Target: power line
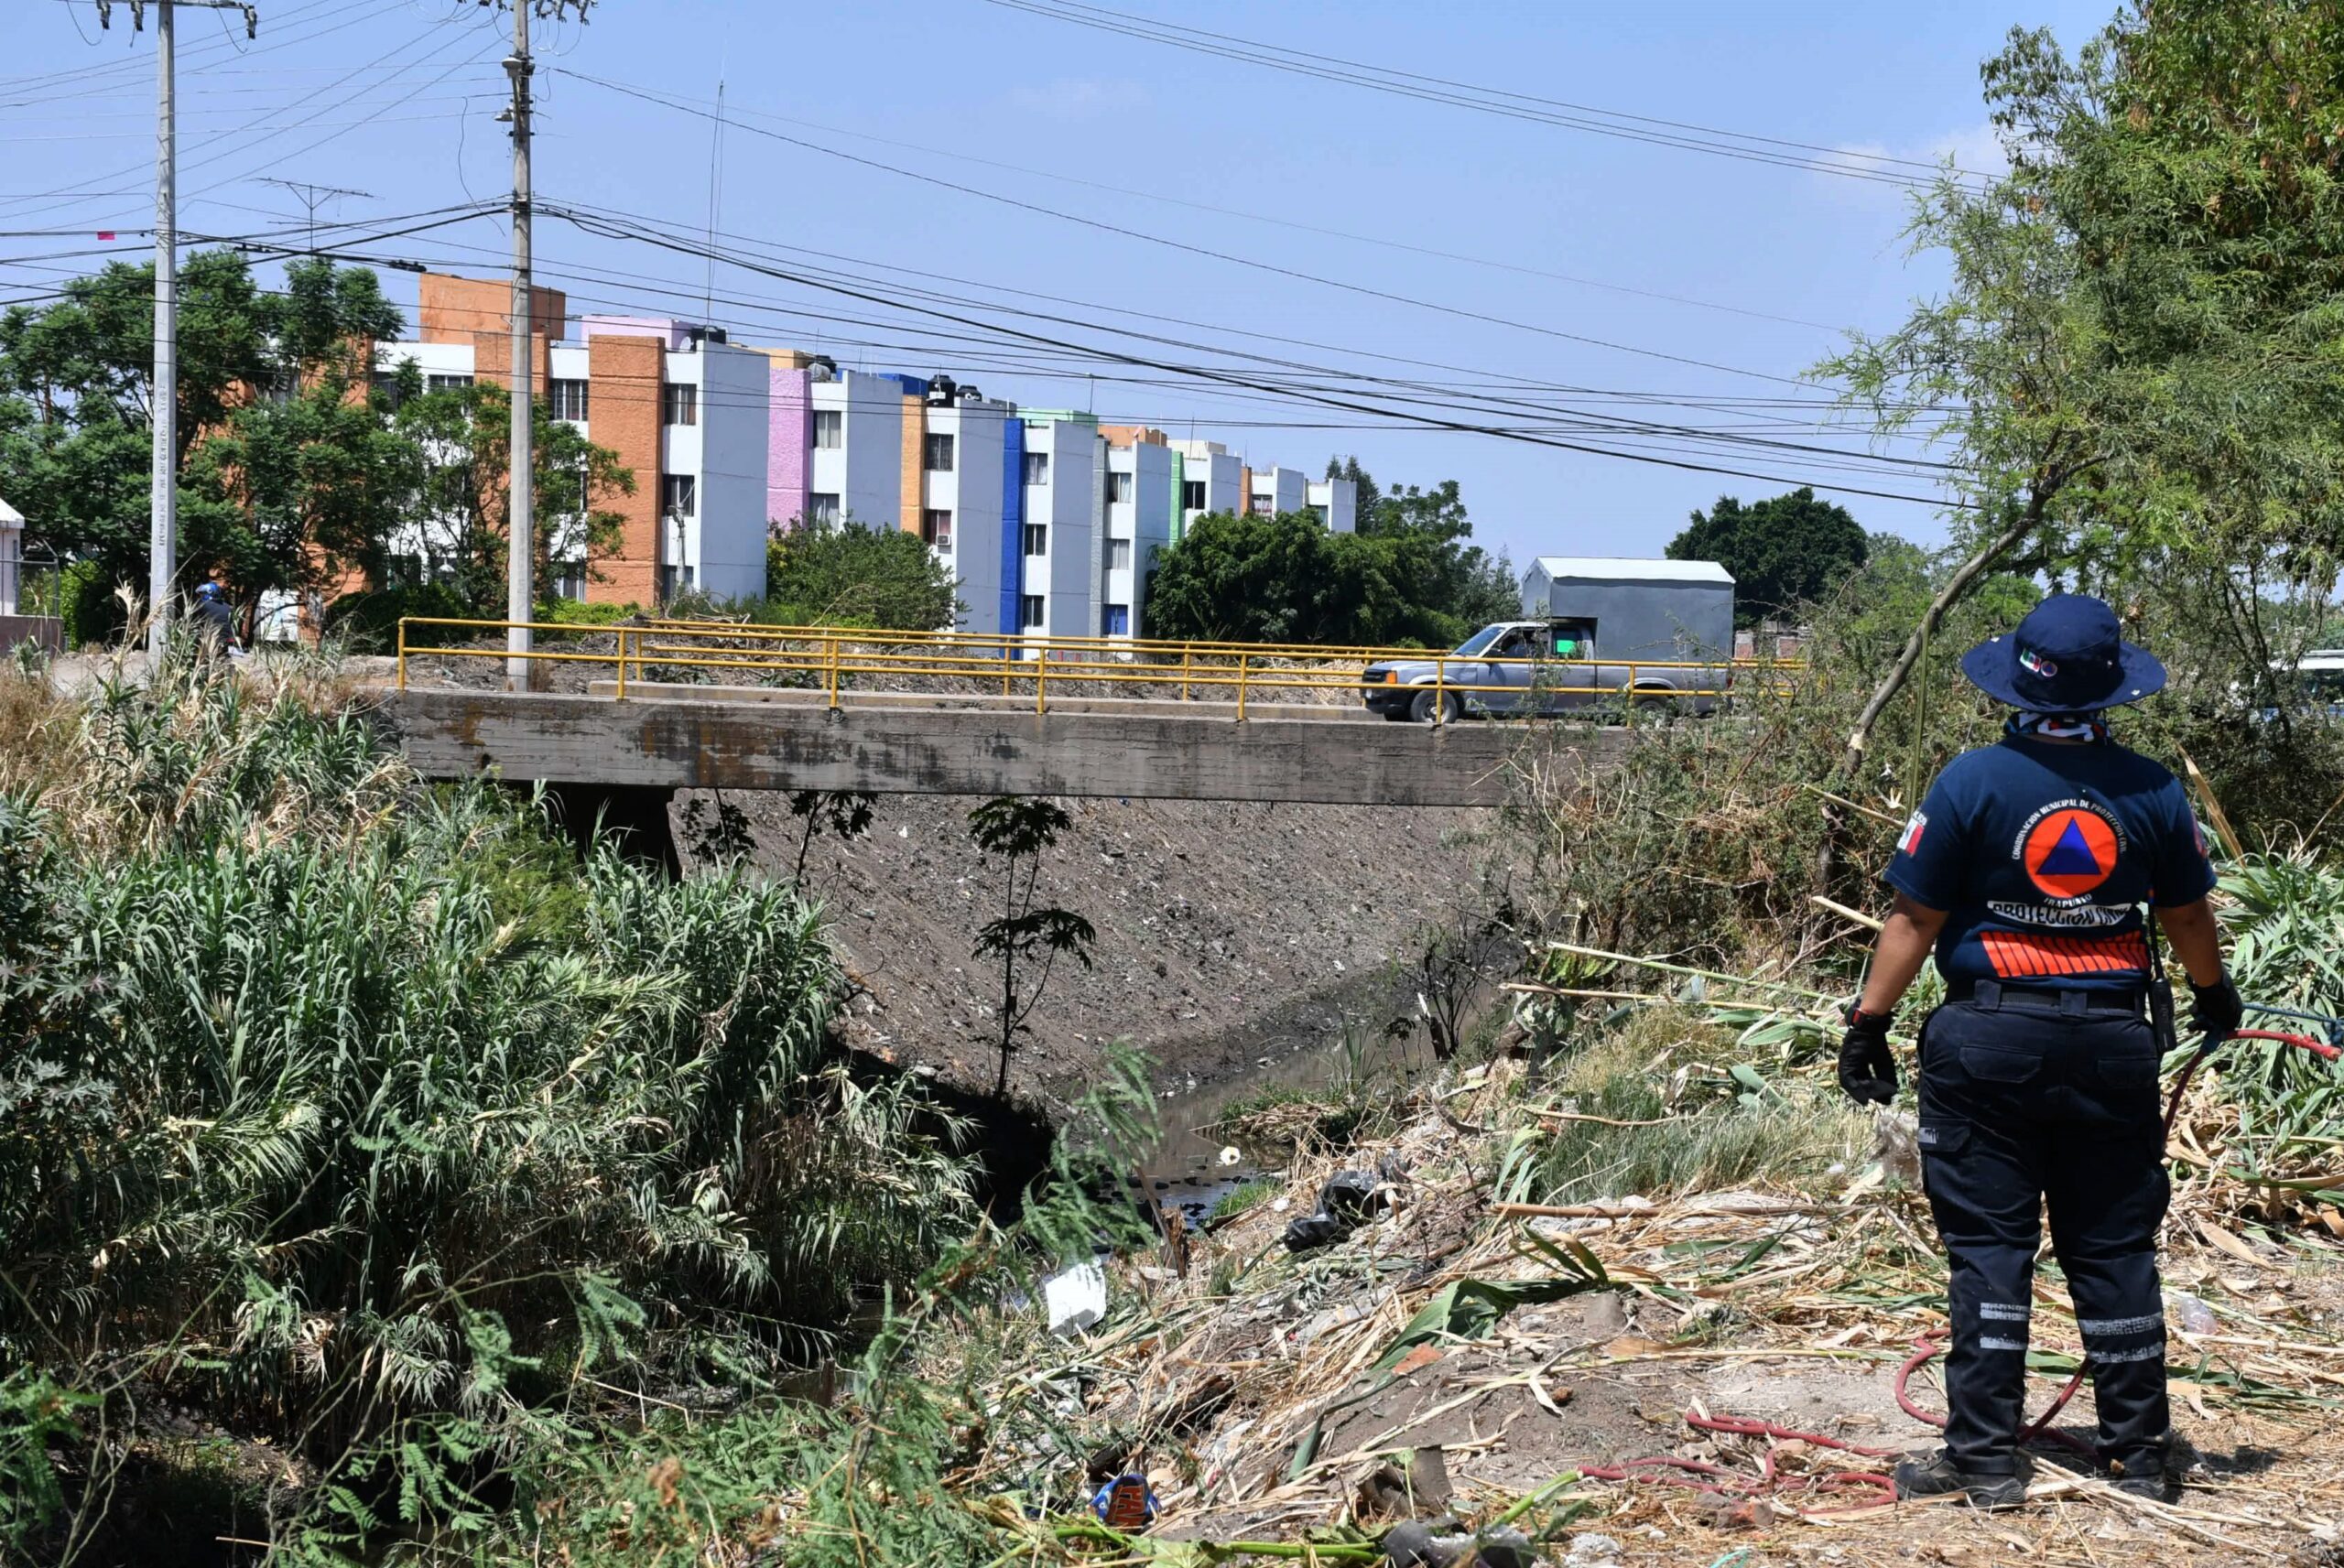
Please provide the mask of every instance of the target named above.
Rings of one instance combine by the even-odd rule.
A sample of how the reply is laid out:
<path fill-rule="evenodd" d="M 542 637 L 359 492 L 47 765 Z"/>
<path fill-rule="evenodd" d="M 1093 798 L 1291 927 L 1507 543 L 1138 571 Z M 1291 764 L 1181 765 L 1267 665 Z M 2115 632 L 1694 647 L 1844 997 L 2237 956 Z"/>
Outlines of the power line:
<path fill-rule="evenodd" d="M 1252 40 L 1067 0 L 987 0 L 990 4 L 1073 25 L 1293 73 L 1510 118 L 1761 163 L 1915 188 L 1926 188 L 1946 175 L 1980 182 L 1980 174 L 1915 159 L 1852 152 L 1848 149 L 1611 110 L 1483 86 Z"/>
<path fill-rule="evenodd" d="M 1515 396 L 1495 396 L 1408 378 L 1373 376 L 1292 359 L 1264 355 L 1052 313 L 1011 308 L 1009 313 L 1048 323 L 1109 332 L 1167 347 L 1240 358 L 1254 368 L 1254 374 L 1273 379 L 1291 373 L 1304 388 L 1326 390 L 1326 378 L 1363 387 L 1370 395 L 1430 402 L 1449 410 L 1469 406 L 1482 412 L 1527 413 L 1545 417 L 1579 417 L 1614 430 L 1706 440 L 1719 434 L 1712 427 L 1662 424 L 1529 402 Z M 1795 451 L 1836 461 L 1850 460 L 1886 471 L 1943 467 L 1915 459 L 1867 456 L 1840 449 L 1726 434 L 1752 448 L 1775 451 Z M 667 295 L 680 300 L 690 297 L 683 288 L 666 287 L 638 273 L 600 274 L 640 294 Z M 931 289 L 906 290 L 910 297 L 994 311 L 1006 308 Z M 601 210 L 586 209 L 617 222 L 656 226 L 656 221 Z M 819 268 L 812 271 L 830 279 L 855 282 L 856 275 Z M 558 277 L 597 276 L 573 266 L 555 273 Z M 967 354 L 967 347 L 955 344 L 944 350 L 949 354 Z M 837 320 L 837 317 L 805 311 L 818 319 Z M 900 308 L 904 295 L 889 298 Z M 635 298 L 618 302 L 632 308 Z M 899 350 L 903 344 L 878 345 Z"/>
<path fill-rule="evenodd" d="M 1356 243 L 1369 244 L 1436 259 L 1462 263 L 1570 285 L 1824 331 L 1839 330 L 1832 325 L 1732 304 L 1634 287 L 1498 259 L 1444 250 L 1378 235 L 1358 233 L 1267 214 L 1194 200 L 1129 184 L 1116 184 L 841 127 L 727 103 L 727 112 L 884 146 L 1083 188 Z M 683 94 L 670 93 L 675 102 L 706 103 Z"/>
<path fill-rule="evenodd" d="M 1461 433 L 1488 435 L 1531 444 L 1675 468 L 1795 485 L 1807 481 L 1776 474 L 1528 436 L 1484 424 L 1405 412 L 1393 416 Z M 888 305 L 1032 342 L 1081 351 L 1089 346 L 1046 335 L 984 322 L 938 308 L 890 301 L 868 290 L 831 283 L 737 258 L 728 258 L 735 266 L 883 305 Z M 1130 364 L 1190 374 L 1201 380 L 1278 394 L 1284 390 L 1251 378 L 1207 367 L 1185 366 L 1144 355 L 1088 348 L 1101 357 Z M 570 211 L 548 208 L 548 211 L 582 229 L 684 254 L 694 254 L 692 243 L 653 233 L 635 232 Z M 1931 505 L 1964 505 L 1964 502 L 1840 485 L 1818 484 L 1816 488 Z M 1284 395 L 1322 406 L 1368 414 L 1391 412 L 1354 398 L 1287 392 Z"/>
<path fill-rule="evenodd" d="M 1609 350 L 1726 373 L 1789 384 L 1802 384 L 1797 378 L 1736 367 L 1564 330 L 1315 274 L 1070 212 L 874 159 L 753 124 L 735 122 L 735 128 L 897 176 L 1100 231 L 1315 285 L 1453 317 Z M 708 117 L 707 113 L 689 103 L 571 70 L 565 75 L 678 112 Z"/>

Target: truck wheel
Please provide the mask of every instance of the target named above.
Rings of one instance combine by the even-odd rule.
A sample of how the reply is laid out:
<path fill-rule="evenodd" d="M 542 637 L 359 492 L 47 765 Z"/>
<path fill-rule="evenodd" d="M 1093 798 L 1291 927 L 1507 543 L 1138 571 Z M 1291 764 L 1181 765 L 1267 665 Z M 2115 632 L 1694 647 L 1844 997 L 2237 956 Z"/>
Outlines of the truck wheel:
<path fill-rule="evenodd" d="M 1439 693 L 1428 688 L 1417 693 L 1411 705 L 1410 718 L 1417 723 L 1455 722 L 1461 715 L 1461 700 L 1456 693 Z"/>
<path fill-rule="evenodd" d="M 1677 709 L 1676 702 L 1672 697 L 1659 695 L 1644 695 L 1633 698 L 1633 706 L 1638 722 L 1664 721 L 1675 716 Z"/>

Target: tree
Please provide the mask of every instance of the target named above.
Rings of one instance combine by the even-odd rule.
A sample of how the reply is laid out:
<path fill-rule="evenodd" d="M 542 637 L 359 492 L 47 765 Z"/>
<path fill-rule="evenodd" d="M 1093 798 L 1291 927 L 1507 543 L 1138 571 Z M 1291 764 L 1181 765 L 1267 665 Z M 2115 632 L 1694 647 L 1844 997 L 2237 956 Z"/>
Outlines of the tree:
<path fill-rule="evenodd" d="M 1982 72 L 2013 168 L 1983 189 L 1949 176 L 1919 200 L 1912 233 L 1952 258 L 1952 291 L 1883 338 L 1860 337 L 1818 373 L 1839 377 L 1888 435 L 1927 422 L 1952 459 L 1949 482 L 1963 505 L 1954 529 L 1968 556 L 1944 584 L 1856 725 L 1846 762 L 1856 765 L 1870 727 L 1909 675 L 1947 608 L 1994 567 L 2145 591 L 2191 576 L 2212 585 L 2234 628 L 2241 671 L 2267 682 L 2266 607 L 2273 583 L 2327 595 L 2344 544 L 2344 364 L 2335 317 L 2344 206 L 2334 124 L 2344 119 L 2344 32 L 2331 8 L 2277 0 L 2163 0 L 2118 21 L 2070 59 L 2046 32 L 2018 30 Z"/>
<path fill-rule="evenodd" d="M 177 465 L 181 478 L 181 579 L 219 578 L 248 613 L 261 594 L 273 589 L 311 590 L 374 564 L 408 479 L 409 449 L 386 435 L 381 411 L 364 396 L 373 341 L 397 335 L 401 319 L 368 272 L 315 259 L 290 264 L 281 293 L 261 290 L 242 257 L 225 250 L 192 253 L 180 272 Z M 153 281 L 151 266 L 112 264 L 98 274 L 68 281 L 56 303 L 0 313 L 0 488 L 33 520 L 34 542 L 95 565 L 90 593 L 103 601 L 117 583 L 146 584 L 148 543 Z"/>
<path fill-rule="evenodd" d="M 982 853 L 1003 860 L 1003 914 L 979 929 L 972 956 L 1000 960 L 1002 970 L 995 1098 L 1006 1098 L 1009 1063 L 1058 955 L 1066 953 L 1088 968 L 1095 930 L 1086 918 L 1066 908 L 1036 904 L 1040 858 L 1071 823 L 1066 809 L 1049 799 L 1001 796 L 983 802 L 968 815 L 971 839 Z M 1028 987 L 1021 987 L 1024 971 L 1038 955 L 1042 967 Z"/>
<path fill-rule="evenodd" d="M 1710 513 L 1692 512 L 1688 526 L 1666 547 L 1668 559 L 1709 560 L 1722 564 L 1736 579 L 1736 624 L 1751 627 L 1765 617 L 1785 614 L 1796 604 L 1818 599 L 1867 559 L 1866 534 L 1845 508 L 1817 499 L 1811 488 L 1804 488 L 1747 505 L 1731 496 L 1720 496 Z"/>
<path fill-rule="evenodd" d="M 423 557 L 422 569 L 472 613 L 500 617 L 506 602 L 509 529 L 510 392 L 494 383 L 478 382 L 424 394 L 414 391 L 411 368 L 395 395 L 394 430 L 416 449 L 416 482 L 407 510 L 411 532 L 402 543 Z M 552 417 L 548 403 L 534 400 L 532 449 L 536 510 L 541 522 L 533 535 L 535 581 L 547 582 L 556 560 L 594 561 L 613 554 L 621 543 L 624 516 L 606 503 L 637 489 L 633 470 L 612 449 L 591 443 L 574 425 Z"/>
<path fill-rule="evenodd" d="M 1346 480 L 1354 485 L 1356 518 L 1362 520 L 1373 515 L 1381 498 L 1381 488 L 1354 455 L 1340 458 L 1329 456 L 1323 476 L 1327 481 Z"/>
<path fill-rule="evenodd" d="M 1468 544 L 1471 528 L 1455 480 L 1427 491 L 1410 486 L 1385 492 L 1351 459 L 1329 463 L 1329 473 L 1361 484 L 1362 506 L 1355 533 L 1332 533 L 1310 512 L 1264 517 L 1223 514 L 1199 518 L 1176 545 L 1156 553 L 1148 601 L 1152 628 L 1164 637 L 1315 643 L 1451 645 L 1487 622 L 1519 613 L 1519 589 L 1510 561 Z"/>
<path fill-rule="evenodd" d="M 917 535 L 900 529 L 870 527 L 851 518 L 835 526 L 808 525 L 800 520 L 776 531 L 768 545 L 765 621 L 777 624 L 859 626 L 892 630 L 931 631 L 953 625 L 961 609 L 951 571 Z"/>

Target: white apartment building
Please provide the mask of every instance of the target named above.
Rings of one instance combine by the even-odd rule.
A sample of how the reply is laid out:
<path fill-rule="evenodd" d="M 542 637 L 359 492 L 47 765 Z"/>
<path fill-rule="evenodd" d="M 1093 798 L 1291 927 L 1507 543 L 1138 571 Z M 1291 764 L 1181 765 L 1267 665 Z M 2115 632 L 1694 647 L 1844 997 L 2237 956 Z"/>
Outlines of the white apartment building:
<path fill-rule="evenodd" d="M 1098 454 L 1104 449 L 1095 420 L 1087 416 L 1063 415 L 1022 417 L 1020 535 L 1016 557 L 1018 577 L 1015 623 L 1003 627 L 1035 638 L 1096 635 L 1092 614 L 1095 552 L 1092 545 L 1105 509 L 1106 474 Z"/>

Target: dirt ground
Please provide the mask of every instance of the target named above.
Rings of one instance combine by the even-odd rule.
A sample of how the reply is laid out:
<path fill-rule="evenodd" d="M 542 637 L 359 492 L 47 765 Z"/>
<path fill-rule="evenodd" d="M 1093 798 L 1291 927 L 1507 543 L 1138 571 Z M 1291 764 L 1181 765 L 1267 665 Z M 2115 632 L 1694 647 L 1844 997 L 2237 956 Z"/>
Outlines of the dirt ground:
<path fill-rule="evenodd" d="M 1371 1030 L 1414 1011 L 1414 987 L 1405 973 L 1433 927 L 1455 928 L 1460 909 L 1487 911 L 1506 879 L 1492 871 L 1493 816 L 1488 811 L 1082 799 L 1066 802 L 1073 825 L 1042 863 L 1037 901 L 1075 909 L 1097 928 L 1091 966 L 1057 962 L 1013 1067 L 1013 1083 L 1026 1095 L 1061 1095 L 1082 1082 L 1109 1042 L 1128 1039 L 1156 1061 L 1159 1087 L 1176 1092 L 1230 1078 L 1305 1045 L 1324 1044 L 1350 1022 Z M 991 1087 L 996 1060 L 998 972 L 971 956 L 977 928 L 999 913 L 1003 875 L 969 844 L 966 817 L 974 797 L 880 796 L 869 836 L 851 843 L 818 837 L 806 858 L 805 885 L 822 904 L 861 992 L 850 1002 L 850 1031 L 860 1044 L 895 1061 L 930 1067 L 960 1087 Z M 758 865 L 785 877 L 794 871 L 802 829 L 782 795 L 733 793 L 723 798 L 750 818 Z M 691 857 L 693 803 L 710 821 L 716 802 L 704 792 L 682 792 L 672 808 L 679 847 Z"/>
<path fill-rule="evenodd" d="M 1156 1533 L 1178 1540 L 1300 1541 L 1308 1531 L 1343 1524 L 1373 1532 L 1420 1509 L 1394 1489 L 1413 1452 L 1438 1447 L 1457 1512 L 1485 1520 L 1505 1505 L 1573 1473 L 1655 1455 L 1714 1466 L 1728 1496 L 1651 1478 L 1587 1476 L 1557 1489 L 1577 1515 L 1552 1524 L 1542 1548 L 1548 1563 L 1754 1568 L 1766 1564 L 2288 1564 L 2290 1568 L 2344 1568 L 2344 1495 L 2332 1396 L 2344 1377 L 2344 1254 L 2317 1238 L 2255 1262 L 2176 1223 L 2166 1235 L 2165 1283 L 2211 1300 L 2226 1321 L 2217 1335 L 2170 1327 L 2176 1424 L 2188 1482 L 2175 1506 L 2143 1505 L 2059 1468 L 2080 1461 L 2042 1445 L 2025 1509 L 1990 1515 L 1950 1504 L 1884 1504 L 1877 1487 L 1857 1479 L 1937 1440 L 1896 1402 L 1896 1375 L 1921 1335 L 1942 1326 L 1942 1273 L 1917 1195 L 1857 1182 L 1838 1200 L 1736 1191 L 1660 1204 L 1620 1199 L 1604 1213 L 1509 1219 L 1491 1213 L 1483 1183 L 1449 1117 L 1426 1118 L 1384 1145 L 1347 1152 L 1344 1165 L 1402 1170 L 1389 1211 L 1333 1245 L 1288 1255 L 1278 1237 L 1335 1164 L 1329 1155 L 1297 1162 L 1279 1208 L 1264 1206 L 1192 1245 L 1177 1281 L 1163 1267 L 1130 1326 L 1084 1349 L 1101 1375 L 1092 1406 L 1101 1425 L 1139 1436 L 1164 1510 Z M 1465 1280 L 1554 1280 L 1559 1271 L 1526 1237 L 1585 1248 L 1609 1276 L 1557 1301 L 1519 1306 L 1470 1336 L 1434 1336 L 1394 1363 L 1390 1348 L 1442 1286 Z M 2065 1290 L 2047 1275 L 2037 1282 L 2036 1350 L 2073 1355 Z M 1804 1439 L 1698 1431 L 1687 1416 L 1742 1418 L 1875 1452 L 1848 1452 Z M 1231 1390 L 1205 1419 L 1174 1425 L 1162 1417 L 1216 1379 Z M 2030 1376 L 2028 1407 L 2040 1412 L 2067 1380 L 2063 1362 Z M 2094 1422 L 2088 1387 L 2056 1425 L 2089 1443 Z M 1916 1404 L 1943 1410 L 1934 1367 L 1911 1377 Z"/>

